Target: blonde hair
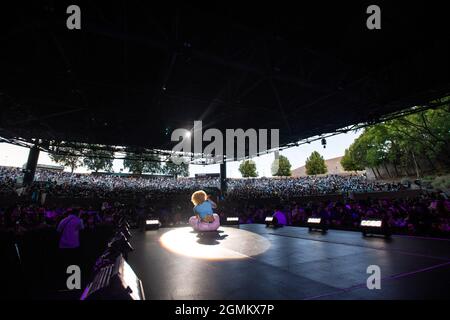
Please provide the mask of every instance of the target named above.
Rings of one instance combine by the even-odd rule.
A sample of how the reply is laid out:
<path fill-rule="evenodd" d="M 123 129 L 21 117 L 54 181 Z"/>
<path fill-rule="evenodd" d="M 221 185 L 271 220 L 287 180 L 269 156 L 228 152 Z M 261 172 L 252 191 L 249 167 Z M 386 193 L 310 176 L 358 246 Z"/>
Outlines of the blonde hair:
<path fill-rule="evenodd" d="M 205 191 L 201 190 L 194 192 L 191 197 L 191 201 L 195 206 L 200 204 L 206 201 L 207 199 L 207 195 Z"/>

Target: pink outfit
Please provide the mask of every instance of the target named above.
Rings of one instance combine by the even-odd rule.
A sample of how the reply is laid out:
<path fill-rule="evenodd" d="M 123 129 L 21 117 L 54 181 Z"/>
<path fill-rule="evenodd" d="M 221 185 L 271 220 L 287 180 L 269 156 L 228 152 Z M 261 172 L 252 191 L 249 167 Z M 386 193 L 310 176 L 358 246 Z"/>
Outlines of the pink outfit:
<path fill-rule="evenodd" d="M 216 231 L 220 226 L 220 220 L 219 215 L 215 214 L 213 214 L 214 220 L 212 223 L 202 222 L 195 216 L 190 217 L 189 222 L 189 223 L 193 228 L 194 230 L 199 231 Z"/>

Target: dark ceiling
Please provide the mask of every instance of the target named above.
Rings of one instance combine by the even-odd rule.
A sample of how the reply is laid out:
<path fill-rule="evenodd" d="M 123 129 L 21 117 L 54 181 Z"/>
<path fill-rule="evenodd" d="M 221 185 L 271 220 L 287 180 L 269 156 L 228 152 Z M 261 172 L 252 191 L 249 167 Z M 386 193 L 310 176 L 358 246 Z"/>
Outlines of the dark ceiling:
<path fill-rule="evenodd" d="M 227 128 L 280 128 L 281 143 L 291 142 L 361 122 L 376 121 L 380 116 L 418 104 L 423 104 L 450 91 L 450 26 L 444 9 L 429 1 L 421 3 L 379 2 L 382 15 L 382 30 L 366 29 L 366 8 L 371 2 L 334 1 L 329 3 L 316 1 L 306 5 L 306 1 L 237 3 L 223 1 L 207 5 L 191 4 L 154 5 L 152 1 L 59 1 L 38 1 L 2 10 L 1 46 L 0 77 L 0 136 L 75 141 L 104 144 L 144 146 L 151 148 L 171 148 L 169 132 L 178 127 L 191 128 L 194 120 L 203 120 L 204 127 Z M 77 3 L 81 8 L 81 30 L 67 30 L 66 25 L 66 7 Z"/>

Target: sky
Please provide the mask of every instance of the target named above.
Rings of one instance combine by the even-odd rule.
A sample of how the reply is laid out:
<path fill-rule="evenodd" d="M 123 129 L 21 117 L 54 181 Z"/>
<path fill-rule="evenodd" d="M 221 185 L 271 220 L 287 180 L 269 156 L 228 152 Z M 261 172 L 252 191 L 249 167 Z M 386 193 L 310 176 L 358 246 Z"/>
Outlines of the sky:
<path fill-rule="evenodd" d="M 280 154 L 286 156 L 289 160 L 293 169 L 303 166 L 307 158 L 313 151 L 317 151 L 326 159 L 334 158 L 343 155 L 345 151 L 362 132 L 362 130 L 355 132 L 350 132 L 346 134 L 342 134 L 328 138 L 326 148 L 323 147 L 320 140 L 281 151 Z M 8 166 L 21 167 L 26 163 L 29 149 L 5 143 L 0 143 L 0 166 Z M 253 158 L 255 162 L 259 176 L 271 176 L 271 166 L 274 159 L 274 153 Z M 189 165 L 190 176 L 194 176 L 197 173 L 220 173 L 220 168 L 218 164 L 216 165 Z M 238 169 L 240 162 L 227 162 L 227 177 L 232 178 L 236 178 L 241 177 Z M 38 164 L 56 165 L 50 158 L 47 153 L 40 152 Z M 114 160 L 113 169 L 116 173 L 123 169 L 123 173 L 128 171 L 123 168 L 123 160 Z M 83 166 L 75 170 L 80 173 L 86 173 L 90 171 Z M 66 171 L 71 170 L 67 168 Z"/>

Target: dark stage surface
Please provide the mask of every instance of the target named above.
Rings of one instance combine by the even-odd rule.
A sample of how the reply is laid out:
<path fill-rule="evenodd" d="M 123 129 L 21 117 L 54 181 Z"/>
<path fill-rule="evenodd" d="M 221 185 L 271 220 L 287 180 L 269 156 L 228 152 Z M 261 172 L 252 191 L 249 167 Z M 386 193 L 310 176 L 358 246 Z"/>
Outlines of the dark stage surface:
<path fill-rule="evenodd" d="M 147 299 L 374 299 L 450 299 L 450 240 L 395 236 L 388 240 L 381 237 L 362 238 L 361 233 L 331 230 L 326 234 L 315 232 L 309 233 L 306 228 L 288 227 L 277 229 L 267 228 L 263 225 L 252 224 L 235 227 L 220 227 L 219 233 L 200 238 L 188 228 L 163 228 L 156 231 L 135 232 L 132 241 L 135 251 L 130 254 L 129 262 L 142 281 Z M 366 272 L 368 265 L 378 265 L 381 269 L 381 290 L 368 290 L 365 282 L 369 276 Z"/>

